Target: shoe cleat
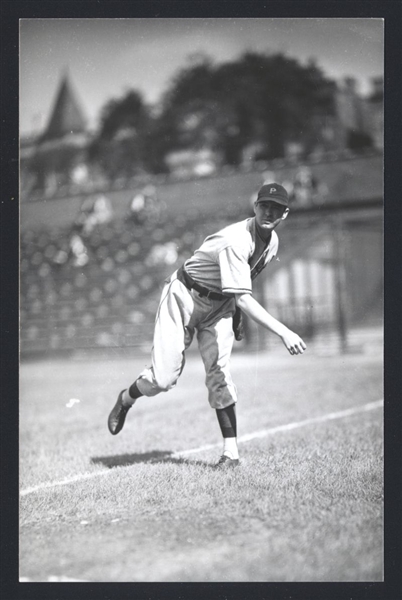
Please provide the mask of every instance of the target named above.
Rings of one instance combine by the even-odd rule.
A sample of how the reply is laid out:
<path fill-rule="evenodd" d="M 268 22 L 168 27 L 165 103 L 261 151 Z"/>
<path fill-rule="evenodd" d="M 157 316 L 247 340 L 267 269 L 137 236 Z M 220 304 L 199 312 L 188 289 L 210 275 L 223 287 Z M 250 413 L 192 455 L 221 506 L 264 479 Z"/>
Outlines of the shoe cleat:
<path fill-rule="evenodd" d="M 122 402 L 123 390 L 119 395 L 117 401 L 108 418 L 108 427 L 111 434 L 114 435 L 118 434 L 122 429 L 124 425 L 127 413 L 131 407 L 131 405 L 125 406 Z"/>

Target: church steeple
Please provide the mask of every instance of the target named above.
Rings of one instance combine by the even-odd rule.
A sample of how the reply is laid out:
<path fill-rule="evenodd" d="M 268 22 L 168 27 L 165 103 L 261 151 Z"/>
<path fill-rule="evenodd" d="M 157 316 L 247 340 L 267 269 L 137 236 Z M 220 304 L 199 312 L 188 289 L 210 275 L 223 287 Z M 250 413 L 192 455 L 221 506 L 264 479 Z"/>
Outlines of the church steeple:
<path fill-rule="evenodd" d="M 86 130 L 86 125 L 84 117 L 75 97 L 73 93 L 67 72 L 65 70 L 47 127 L 41 138 L 41 141 L 56 140 L 61 138 L 68 134 L 84 133 Z"/>

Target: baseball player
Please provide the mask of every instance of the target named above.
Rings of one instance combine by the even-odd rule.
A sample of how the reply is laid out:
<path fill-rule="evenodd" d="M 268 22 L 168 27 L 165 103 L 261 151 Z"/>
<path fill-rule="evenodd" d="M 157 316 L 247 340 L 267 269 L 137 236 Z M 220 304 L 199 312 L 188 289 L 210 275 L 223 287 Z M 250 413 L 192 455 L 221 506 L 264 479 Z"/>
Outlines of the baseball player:
<path fill-rule="evenodd" d="M 142 371 L 132 385 L 120 393 L 108 419 L 108 429 L 115 436 L 123 427 L 128 411 L 141 396 L 154 396 L 175 386 L 185 364 L 185 352 L 196 335 L 205 369 L 209 403 L 216 412 L 223 439 L 223 453 L 216 467 L 225 469 L 239 465 L 236 413 L 237 392 L 230 373 L 229 364 L 234 338 L 241 339 L 241 311 L 258 324 L 279 336 L 291 355 L 302 354 L 306 348 L 304 341 L 296 334 L 268 313 L 252 295 L 252 281 L 278 253 L 278 237 L 274 229 L 288 216 L 288 194 L 284 187 L 274 182 L 261 187 L 254 205 L 254 216 L 228 226 L 207 238 L 187 261 L 165 281 L 155 321 L 151 366 Z"/>

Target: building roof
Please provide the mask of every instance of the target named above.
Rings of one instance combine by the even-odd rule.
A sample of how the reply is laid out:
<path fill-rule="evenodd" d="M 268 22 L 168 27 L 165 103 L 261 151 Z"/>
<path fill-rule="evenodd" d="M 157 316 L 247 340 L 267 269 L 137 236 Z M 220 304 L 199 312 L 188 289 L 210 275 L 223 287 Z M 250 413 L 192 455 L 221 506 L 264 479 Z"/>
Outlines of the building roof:
<path fill-rule="evenodd" d="M 83 133 L 86 131 L 86 124 L 84 116 L 76 99 L 72 90 L 70 82 L 67 74 L 65 74 L 62 79 L 49 121 L 46 129 L 41 137 L 41 141 L 56 140 L 61 138 L 68 134 Z"/>

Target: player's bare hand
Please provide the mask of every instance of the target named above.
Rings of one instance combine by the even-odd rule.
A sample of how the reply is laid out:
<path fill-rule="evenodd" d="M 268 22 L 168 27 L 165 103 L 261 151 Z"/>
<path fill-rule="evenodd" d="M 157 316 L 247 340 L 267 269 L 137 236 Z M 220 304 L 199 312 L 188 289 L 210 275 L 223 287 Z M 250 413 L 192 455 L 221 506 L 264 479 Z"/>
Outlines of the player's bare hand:
<path fill-rule="evenodd" d="M 281 338 L 285 346 L 291 355 L 302 354 L 306 349 L 306 345 L 302 339 L 295 333 L 290 330 L 287 330 L 286 333 L 281 336 Z"/>

